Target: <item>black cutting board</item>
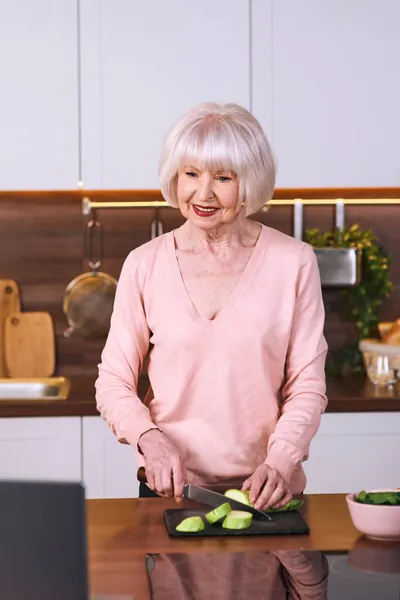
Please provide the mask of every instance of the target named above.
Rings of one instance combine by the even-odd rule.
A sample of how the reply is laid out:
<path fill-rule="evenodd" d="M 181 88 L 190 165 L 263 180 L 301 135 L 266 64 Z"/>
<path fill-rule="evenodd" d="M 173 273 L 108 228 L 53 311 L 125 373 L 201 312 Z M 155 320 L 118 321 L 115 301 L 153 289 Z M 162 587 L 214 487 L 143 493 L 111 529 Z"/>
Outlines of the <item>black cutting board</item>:
<path fill-rule="evenodd" d="M 300 513 L 296 510 L 276 513 L 269 513 L 271 517 L 270 521 L 253 519 L 251 526 L 247 529 L 239 530 L 230 530 L 222 528 L 221 524 L 210 525 L 204 518 L 205 528 L 202 532 L 190 533 L 176 531 L 176 526 L 185 518 L 195 516 L 203 516 L 211 509 L 169 509 L 164 512 L 164 520 L 169 537 L 204 537 L 227 536 L 279 535 L 309 534 L 310 530 Z"/>

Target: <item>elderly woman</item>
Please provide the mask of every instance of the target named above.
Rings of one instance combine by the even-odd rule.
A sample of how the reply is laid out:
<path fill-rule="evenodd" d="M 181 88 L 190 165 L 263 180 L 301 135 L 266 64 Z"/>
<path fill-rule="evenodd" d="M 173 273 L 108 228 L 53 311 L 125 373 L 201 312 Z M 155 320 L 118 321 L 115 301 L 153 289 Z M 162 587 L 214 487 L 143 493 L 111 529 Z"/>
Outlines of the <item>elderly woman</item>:
<path fill-rule="evenodd" d="M 281 507 L 305 488 L 306 478 L 301 464 L 308 456 L 310 443 L 319 426 L 327 402 L 324 371 L 327 348 L 323 333 L 324 313 L 317 260 L 310 246 L 248 218 L 273 196 L 275 168 L 270 146 L 260 124 L 248 111 L 237 105 L 204 104 L 189 112 L 172 127 L 165 140 L 160 163 L 161 191 L 169 204 L 180 209 L 185 224 L 131 251 L 121 270 L 109 335 L 100 361 L 96 396 L 98 409 L 120 442 L 132 445 L 139 465 L 146 468 L 148 487 L 141 485 L 140 495 L 182 497 L 184 482 L 215 488 L 239 487 L 248 490 L 256 508 Z M 143 404 L 137 395 L 138 376 L 146 359 L 151 387 Z"/>

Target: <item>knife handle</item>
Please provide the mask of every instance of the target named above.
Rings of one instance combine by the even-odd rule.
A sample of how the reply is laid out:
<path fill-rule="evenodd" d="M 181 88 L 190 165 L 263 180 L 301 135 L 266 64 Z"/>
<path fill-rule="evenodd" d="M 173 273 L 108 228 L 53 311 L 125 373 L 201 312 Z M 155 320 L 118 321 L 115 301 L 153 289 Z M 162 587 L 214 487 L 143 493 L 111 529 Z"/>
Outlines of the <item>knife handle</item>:
<path fill-rule="evenodd" d="M 143 483 L 147 483 L 147 479 L 145 469 L 144 467 L 139 467 L 137 473 L 137 480 Z"/>

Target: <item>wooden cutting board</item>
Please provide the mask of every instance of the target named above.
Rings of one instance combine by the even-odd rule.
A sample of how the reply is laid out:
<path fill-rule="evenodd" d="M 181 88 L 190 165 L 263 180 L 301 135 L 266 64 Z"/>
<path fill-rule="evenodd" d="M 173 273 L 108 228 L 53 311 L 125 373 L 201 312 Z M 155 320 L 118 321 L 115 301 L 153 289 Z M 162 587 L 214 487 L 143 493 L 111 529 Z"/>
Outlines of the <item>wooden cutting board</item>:
<path fill-rule="evenodd" d="M 10 315 L 5 319 L 4 331 L 5 337 L 5 359 L 6 369 L 10 377 L 48 377 L 53 375 L 55 367 L 55 340 L 53 320 L 48 312 L 23 312 Z"/>
<path fill-rule="evenodd" d="M 6 369 L 4 350 L 4 327 L 6 318 L 12 314 L 20 312 L 20 296 L 18 284 L 14 281 L 10 279 L 0 279 L 0 378 L 7 377 L 8 375 Z"/>

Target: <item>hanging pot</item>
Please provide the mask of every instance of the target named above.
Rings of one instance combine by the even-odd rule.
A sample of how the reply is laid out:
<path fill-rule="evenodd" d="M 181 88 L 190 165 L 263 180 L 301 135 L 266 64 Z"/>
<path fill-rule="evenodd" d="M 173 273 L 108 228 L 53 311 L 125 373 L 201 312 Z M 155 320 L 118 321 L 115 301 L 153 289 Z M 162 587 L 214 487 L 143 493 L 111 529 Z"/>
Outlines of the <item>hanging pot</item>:
<path fill-rule="evenodd" d="M 94 216 L 88 223 L 86 230 L 86 254 L 91 271 L 80 275 L 70 282 L 64 293 L 62 304 L 62 308 L 68 322 L 69 327 L 64 331 L 64 337 L 69 338 L 75 331 L 85 337 L 102 337 L 108 334 L 117 285 L 117 280 L 109 274 L 99 271 L 103 257 L 103 230 L 99 221 Z M 162 221 L 158 217 L 158 210 L 156 215 L 151 225 L 151 240 L 163 234 Z M 98 233 L 99 241 L 99 260 L 94 259 L 93 240 L 93 231 Z"/>
<path fill-rule="evenodd" d="M 81 274 L 71 281 L 65 290 L 62 303 L 62 308 L 69 326 L 64 332 L 64 337 L 69 338 L 75 331 L 85 337 L 101 337 L 108 334 L 117 285 L 117 280 L 110 275 L 99 271 L 103 257 L 103 236 L 102 227 L 99 221 L 94 218 L 88 222 L 86 230 L 86 256 L 88 256 L 88 264 L 91 271 Z M 93 231 L 98 233 L 99 241 L 99 257 L 97 261 L 94 257 L 93 244 Z"/>

